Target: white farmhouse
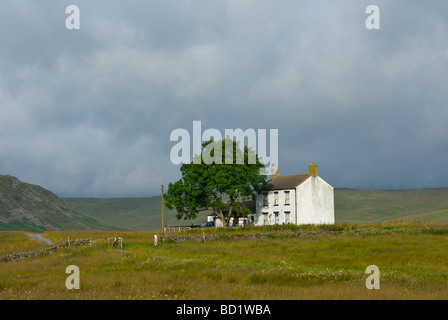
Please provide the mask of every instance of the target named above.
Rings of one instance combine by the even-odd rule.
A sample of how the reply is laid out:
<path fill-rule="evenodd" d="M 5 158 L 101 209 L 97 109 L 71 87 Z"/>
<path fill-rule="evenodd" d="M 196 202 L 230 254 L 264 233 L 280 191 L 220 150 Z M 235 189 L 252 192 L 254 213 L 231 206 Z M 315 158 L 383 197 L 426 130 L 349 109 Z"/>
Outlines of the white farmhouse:
<path fill-rule="evenodd" d="M 260 226 L 266 225 L 285 224 L 335 224 L 334 207 L 334 188 L 320 177 L 318 175 L 317 165 L 310 164 L 308 174 L 300 174 L 283 176 L 279 176 L 278 170 L 267 184 L 266 191 L 257 196 L 255 207 L 255 213 L 248 216 L 249 224 Z"/>

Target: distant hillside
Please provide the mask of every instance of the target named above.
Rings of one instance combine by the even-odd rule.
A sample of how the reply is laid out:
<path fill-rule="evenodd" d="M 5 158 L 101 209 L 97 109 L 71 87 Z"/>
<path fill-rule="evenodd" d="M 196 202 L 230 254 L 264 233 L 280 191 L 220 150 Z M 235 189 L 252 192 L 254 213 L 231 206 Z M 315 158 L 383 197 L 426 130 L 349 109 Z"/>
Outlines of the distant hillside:
<path fill-rule="evenodd" d="M 403 219 L 403 221 L 431 221 L 448 223 L 448 188 L 439 188 L 437 189 L 397 190 L 357 190 L 343 189 L 335 190 L 335 210 L 336 222 L 359 223 L 365 223 L 383 221 L 389 221 L 397 219 Z"/>
<path fill-rule="evenodd" d="M 335 189 L 335 214 L 337 223 L 364 223 L 402 219 L 406 221 L 415 221 L 413 220 L 448 222 L 448 188 L 436 189 L 405 190 L 397 191 L 367 190 Z M 113 225 L 117 225 L 130 230 L 161 230 L 161 196 L 144 198 L 86 199 L 82 198 L 64 199 L 69 205 L 86 214 Z M 196 220 L 176 220 L 175 212 L 165 208 L 165 225 L 184 225 L 199 224 L 206 221 L 207 212 L 201 213 Z"/>
<path fill-rule="evenodd" d="M 161 196 L 155 196 L 153 197 L 127 198 L 63 198 L 69 205 L 86 214 L 112 225 L 120 226 L 129 230 L 138 231 L 152 231 L 161 229 L 162 221 Z M 164 212 L 164 219 L 165 225 L 172 226 L 188 225 L 195 224 L 200 224 L 207 220 L 207 212 L 200 213 L 195 220 L 178 220 L 176 217 L 176 212 L 165 207 Z"/>
<path fill-rule="evenodd" d="M 18 230 L 38 232 L 46 230 L 68 230 L 91 229 L 97 230 L 118 229 L 115 227 L 109 226 L 94 218 L 83 214 L 72 208 L 66 203 L 51 192 L 39 186 L 25 183 L 15 177 L 0 175 L 0 230 Z"/>

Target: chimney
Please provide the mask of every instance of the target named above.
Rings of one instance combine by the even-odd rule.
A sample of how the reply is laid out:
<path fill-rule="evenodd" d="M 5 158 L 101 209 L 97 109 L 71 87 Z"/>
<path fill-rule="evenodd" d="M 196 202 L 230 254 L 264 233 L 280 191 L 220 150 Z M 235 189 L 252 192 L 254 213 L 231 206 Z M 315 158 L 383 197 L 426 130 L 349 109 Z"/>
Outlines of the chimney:
<path fill-rule="evenodd" d="M 271 180 L 272 180 L 278 177 L 279 175 L 279 168 L 276 168 L 274 163 L 273 165 L 272 163 L 271 174 Z"/>
<path fill-rule="evenodd" d="M 311 162 L 311 164 L 309 166 L 309 175 L 313 177 L 317 177 L 318 175 L 318 166 L 313 164 L 313 162 Z"/>

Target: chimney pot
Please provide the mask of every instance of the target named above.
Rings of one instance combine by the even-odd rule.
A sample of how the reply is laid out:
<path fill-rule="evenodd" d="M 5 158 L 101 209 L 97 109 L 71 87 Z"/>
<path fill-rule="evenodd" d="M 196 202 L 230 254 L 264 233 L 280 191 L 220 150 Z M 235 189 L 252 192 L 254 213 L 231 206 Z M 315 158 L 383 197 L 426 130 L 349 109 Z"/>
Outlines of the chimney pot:
<path fill-rule="evenodd" d="M 309 166 L 309 175 L 313 177 L 317 177 L 318 175 L 318 166 L 313 164 L 313 162 L 311 162 L 311 164 Z"/>

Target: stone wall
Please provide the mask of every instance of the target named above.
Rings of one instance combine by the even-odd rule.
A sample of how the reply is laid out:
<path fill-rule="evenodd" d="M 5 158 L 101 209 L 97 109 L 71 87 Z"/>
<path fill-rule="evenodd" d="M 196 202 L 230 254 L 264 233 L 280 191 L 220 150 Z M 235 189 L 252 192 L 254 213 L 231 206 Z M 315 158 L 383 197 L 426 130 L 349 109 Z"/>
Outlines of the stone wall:
<path fill-rule="evenodd" d="M 65 241 L 61 244 L 56 245 L 51 247 L 40 250 L 36 250 L 4 256 L 0 257 L 0 261 L 12 261 L 24 259 L 35 256 L 45 255 L 51 253 L 58 251 L 58 250 L 73 246 L 87 246 L 91 245 L 91 239 L 79 239 L 81 240 L 69 241 Z"/>
<path fill-rule="evenodd" d="M 277 233 L 262 233 L 242 234 L 224 235 L 208 234 L 189 236 L 163 235 L 159 235 L 158 238 L 159 243 L 168 242 L 172 242 L 176 243 L 183 242 L 203 242 L 219 240 L 238 240 L 253 239 L 271 237 L 277 237 L 281 236 L 283 237 L 287 236 L 300 237 L 308 237 L 313 235 L 322 234 L 322 232 L 310 231 L 306 231 L 304 232 L 299 232 Z"/>
<path fill-rule="evenodd" d="M 364 234 L 373 234 L 377 235 L 394 233 L 398 233 L 421 230 L 426 230 L 429 228 L 425 227 L 426 228 L 414 228 L 410 229 L 404 228 L 388 229 L 390 228 L 366 229 L 338 230 L 314 231 L 286 232 L 276 232 L 262 233 L 242 234 L 224 235 L 208 234 L 187 236 L 173 235 L 157 235 L 157 243 L 170 242 L 174 243 L 187 242 L 201 242 L 206 243 L 207 241 L 224 240 L 239 240 L 263 238 L 289 237 L 304 238 L 323 235 L 345 234 L 349 235 Z"/>

